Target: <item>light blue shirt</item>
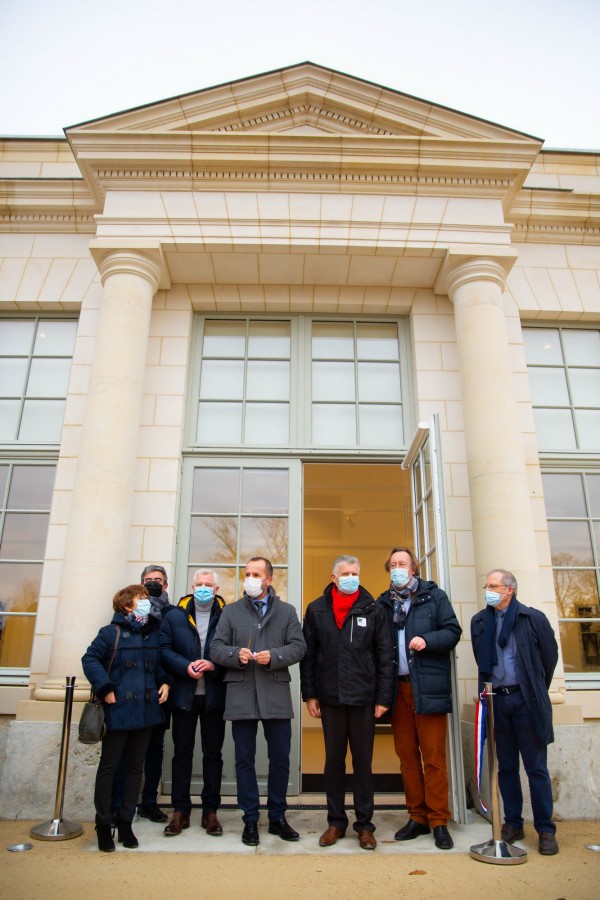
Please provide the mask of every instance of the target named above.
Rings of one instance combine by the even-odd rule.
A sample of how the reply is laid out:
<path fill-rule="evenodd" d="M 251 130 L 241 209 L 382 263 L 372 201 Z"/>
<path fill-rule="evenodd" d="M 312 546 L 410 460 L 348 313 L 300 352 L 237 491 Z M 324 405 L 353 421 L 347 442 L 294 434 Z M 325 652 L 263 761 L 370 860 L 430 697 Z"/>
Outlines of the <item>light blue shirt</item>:
<path fill-rule="evenodd" d="M 409 670 L 405 638 L 405 629 L 397 630 L 398 650 L 398 658 L 399 662 L 398 671 L 398 675 L 409 675 Z M 404 609 L 407 616 L 410 606 L 410 598 L 407 598 L 404 602 Z"/>
<path fill-rule="evenodd" d="M 506 646 L 502 649 L 498 644 L 498 640 L 502 626 L 505 610 L 500 611 L 496 610 L 496 636 L 495 636 L 498 659 L 498 663 L 493 667 L 492 674 L 492 682 L 495 687 L 506 687 L 518 684 L 515 659 L 516 649 L 516 643 L 513 629 Z"/>

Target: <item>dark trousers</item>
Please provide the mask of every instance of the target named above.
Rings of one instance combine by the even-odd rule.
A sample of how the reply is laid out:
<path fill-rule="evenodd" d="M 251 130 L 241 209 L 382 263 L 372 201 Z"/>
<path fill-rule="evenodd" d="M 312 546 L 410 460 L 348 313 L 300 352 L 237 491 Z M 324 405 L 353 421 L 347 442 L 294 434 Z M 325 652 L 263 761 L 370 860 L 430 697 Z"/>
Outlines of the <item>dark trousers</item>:
<path fill-rule="evenodd" d="M 345 831 L 349 822 L 345 807 L 345 793 L 346 755 L 349 744 L 351 752 L 354 777 L 354 805 L 355 817 L 354 830 L 375 830 L 372 820 L 374 807 L 374 784 L 372 772 L 372 761 L 375 729 L 374 706 L 320 705 L 325 747 L 325 761 L 324 774 L 328 812 L 328 824 Z"/>
<path fill-rule="evenodd" d="M 153 727 L 144 762 L 144 772 L 141 801 L 144 805 L 156 803 L 162 775 L 162 771 L 166 725 L 162 724 Z M 112 802 L 112 807 L 116 810 L 120 809 L 123 799 L 123 785 L 124 763 L 123 757 L 116 770 L 113 787 Z"/>
<path fill-rule="evenodd" d="M 122 756 L 124 761 L 123 784 L 123 794 L 119 817 L 123 821 L 132 822 L 135 813 L 142 776 L 144 760 L 152 728 L 148 728 L 125 731 L 108 731 L 102 741 L 101 754 L 96 777 L 94 799 L 97 821 L 103 824 L 111 824 L 111 799 L 115 772 Z"/>
<path fill-rule="evenodd" d="M 205 710 L 205 696 L 198 695 L 194 698 L 191 710 L 173 710 L 172 715 L 172 733 L 174 749 L 172 764 L 172 803 L 175 811 L 190 815 L 192 806 L 190 792 L 197 724 L 199 720 L 202 751 L 203 785 L 201 795 L 203 813 L 215 812 L 219 809 L 221 801 L 221 785 L 223 764 L 222 751 L 225 733 L 225 723 L 222 710 Z"/>
<path fill-rule="evenodd" d="M 267 803 L 269 820 L 275 820 L 284 816 L 287 809 L 287 790 L 289 778 L 291 739 L 291 719 L 263 719 L 262 724 L 268 750 L 268 758 Z M 232 734 L 234 740 L 238 806 L 243 810 L 243 822 L 259 822 L 259 793 L 255 765 L 257 728 L 259 720 L 237 720 L 232 722 Z"/>
<path fill-rule="evenodd" d="M 521 755 L 528 779 L 535 830 L 539 832 L 555 833 L 556 827 L 552 820 L 553 804 L 551 782 L 547 766 L 547 748 L 534 733 L 530 714 L 521 691 L 508 695 L 494 694 L 495 737 L 498 762 L 498 773 L 499 787 L 503 802 L 505 822 L 518 827 L 523 826 L 522 809 L 523 800 L 519 768 L 519 754 Z"/>

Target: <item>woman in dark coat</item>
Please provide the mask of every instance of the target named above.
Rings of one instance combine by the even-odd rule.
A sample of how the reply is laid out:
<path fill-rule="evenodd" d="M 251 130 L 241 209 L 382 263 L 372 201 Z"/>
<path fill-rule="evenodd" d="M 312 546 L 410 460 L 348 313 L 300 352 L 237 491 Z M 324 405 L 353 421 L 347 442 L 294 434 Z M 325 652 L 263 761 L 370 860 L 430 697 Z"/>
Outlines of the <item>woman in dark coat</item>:
<path fill-rule="evenodd" d="M 116 593 L 113 599 L 114 615 L 110 624 L 102 628 L 82 658 L 83 669 L 96 695 L 103 701 L 106 730 L 96 777 L 94 797 L 96 829 L 99 849 L 108 853 L 115 849 L 111 826 L 111 798 L 115 770 L 123 754 L 125 760 L 123 792 L 123 801 L 117 825 L 118 840 L 127 848 L 138 847 L 138 842 L 131 827 L 139 793 L 146 751 L 153 727 L 165 721 L 161 706 L 168 698 L 170 679 L 159 665 L 159 621 L 149 615 L 150 607 L 147 590 L 142 584 L 127 586 Z"/>

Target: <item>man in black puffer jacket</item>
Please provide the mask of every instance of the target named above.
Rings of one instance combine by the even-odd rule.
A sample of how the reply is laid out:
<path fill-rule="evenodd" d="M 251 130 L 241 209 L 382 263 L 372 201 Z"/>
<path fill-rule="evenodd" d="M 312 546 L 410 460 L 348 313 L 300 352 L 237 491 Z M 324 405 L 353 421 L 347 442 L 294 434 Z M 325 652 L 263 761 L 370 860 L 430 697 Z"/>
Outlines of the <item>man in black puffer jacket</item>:
<path fill-rule="evenodd" d="M 300 664 L 302 695 L 312 718 L 321 718 L 326 751 L 325 776 L 328 813 L 328 827 L 319 840 L 320 846 L 331 846 L 344 836 L 348 825 L 348 818 L 345 808 L 345 759 L 349 743 L 353 761 L 355 826 L 361 848 L 373 851 L 376 845 L 373 822 L 374 792 L 372 765 L 375 721 L 391 706 L 393 687 L 392 646 L 383 608 L 376 604 L 371 594 L 359 584 L 360 566 L 357 557 L 344 555 L 335 559 L 331 583 L 327 585 L 322 596 L 310 603 L 306 611 L 303 629 L 308 651 Z"/>
<path fill-rule="evenodd" d="M 225 602 L 217 593 L 218 587 L 217 575 L 213 570 L 201 569 L 195 572 L 192 584 L 192 593 L 184 597 L 164 621 L 160 633 L 161 663 L 174 681 L 169 707 L 172 714 L 172 731 L 174 750 L 172 765 L 172 800 L 174 811 L 164 831 L 167 836 L 177 836 L 190 825 L 191 803 L 190 791 L 196 730 L 199 721 L 203 755 L 202 826 L 210 836 L 220 836 L 223 832 L 217 813 L 221 800 L 222 752 L 225 730 L 223 715 L 225 700 L 224 670 L 211 661 L 211 642 Z"/>
<path fill-rule="evenodd" d="M 448 782 L 446 752 L 447 714 L 452 711 L 451 694 L 451 651 L 459 641 L 462 631 L 446 593 L 432 581 L 424 581 L 418 577 L 419 565 L 411 550 L 397 547 L 390 550 L 384 566 L 391 576 L 390 588 L 377 599 L 386 612 L 394 649 L 394 665 L 397 689 L 392 715 L 395 751 L 400 760 L 409 817 L 408 823 L 396 832 L 395 839 L 401 841 L 414 839 L 433 830 L 435 843 L 439 849 L 450 850 L 454 845 L 446 825 L 451 812 L 448 807 Z"/>

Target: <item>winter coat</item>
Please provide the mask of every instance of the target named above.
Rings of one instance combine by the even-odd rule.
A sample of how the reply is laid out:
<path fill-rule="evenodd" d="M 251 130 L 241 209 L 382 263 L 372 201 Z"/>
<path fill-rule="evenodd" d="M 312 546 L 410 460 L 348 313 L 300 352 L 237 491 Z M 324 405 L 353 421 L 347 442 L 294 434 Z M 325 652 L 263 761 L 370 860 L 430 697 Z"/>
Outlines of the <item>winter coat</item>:
<path fill-rule="evenodd" d="M 553 743 L 552 709 L 548 691 L 558 659 L 558 648 L 554 632 L 546 616 L 540 611 L 532 607 L 528 607 L 517 601 L 517 615 L 513 631 L 516 645 L 516 656 L 515 661 L 517 676 L 523 698 L 531 716 L 532 726 L 540 741 L 546 744 Z M 473 650 L 476 661 L 478 661 L 482 643 L 484 628 L 484 610 L 480 610 L 471 620 L 471 637 Z M 483 681 L 490 680 L 491 674 L 479 671 L 479 691 L 483 691 Z"/>
<path fill-rule="evenodd" d="M 289 603 L 282 602 L 269 586 L 269 605 L 262 620 L 251 598 L 245 595 L 235 603 L 226 606 L 221 615 L 211 646 L 211 654 L 213 661 L 227 668 L 225 679 L 227 690 L 224 719 L 229 720 L 254 719 L 290 719 L 294 717 L 290 688 L 291 676 L 288 668 L 302 659 L 307 648 L 295 610 Z M 239 661 L 239 649 L 249 646 L 255 652 L 270 650 L 271 662 L 266 666 L 250 662 L 243 666 Z"/>
<path fill-rule="evenodd" d="M 451 651 L 458 643 L 462 630 L 446 593 L 432 581 L 425 581 L 419 578 L 417 590 L 411 597 L 404 632 L 407 660 L 412 662 L 408 667 L 416 714 L 443 714 L 452 712 L 451 689 Z M 394 676 L 398 675 L 398 633 L 393 621 L 393 603 L 388 589 L 376 600 L 386 612 L 388 625 L 393 644 Z M 411 641 L 416 636 L 422 637 L 426 643 L 425 650 L 412 652 L 408 649 Z M 394 680 L 397 690 L 397 676 Z"/>
<path fill-rule="evenodd" d="M 160 663 L 172 677 L 174 682 L 169 695 L 168 708 L 172 710 L 191 710 L 198 682 L 189 676 L 187 669 L 191 662 L 201 658 L 214 662 L 211 656 L 211 644 L 215 630 L 225 603 L 222 597 L 216 596 L 211 610 L 205 645 L 203 649 L 196 625 L 194 595 L 187 595 L 181 599 L 178 605 L 164 619 L 160 631 Z M 225 686 L 223 682 L 224 668 L 215 665 L 214 671 L 204 673 L 206 710 L 223 710 L 225 706 Z"/>
<path fill-rule="evenodd" d="M 301 664 L 301 686 L 303 699 L 317 698 L 320 703 L 332 705 L 375 706 L 391 707 L 393 692 L 393 675 L 391 639 L 384 612 L 365 588 L 359 586 L 359 595 L 340 629 L 335 621 L 332 596 L 333 582 L 325 588 L 323 595 L 309 604 L 305 615 L 303 629 L 307 645 L 307 653 Z"/>
<path fill-rule="evenodd" d="M 134 730 L 162 724 L 164 720 L 163 710 L 158 701 L 158 688 L 164 683 L 171 684 L 172 680 L 159 664 L 159 621 L 151 617 L 141 630 L 136 630 L 124 614 L 119 612 L 114 614 L 111 624 L 102 628 L 82 658 L 83 670 L 96 695 L 103 700 L 108 693 L 115 692 L 116 704 L 103 704 L 107 730 Z M 118 624 L 121 629 L 120 637 L 110 673 L 107 672 L 113 652 Z"/>

